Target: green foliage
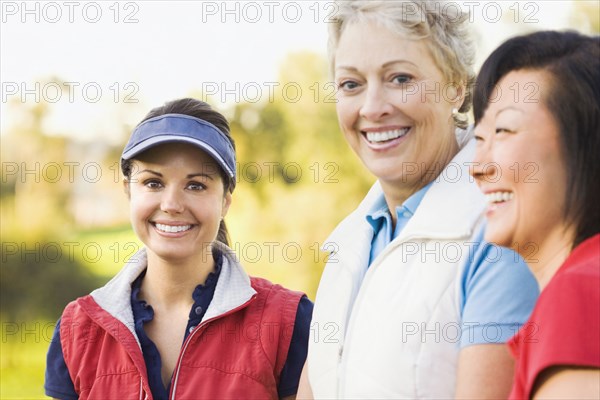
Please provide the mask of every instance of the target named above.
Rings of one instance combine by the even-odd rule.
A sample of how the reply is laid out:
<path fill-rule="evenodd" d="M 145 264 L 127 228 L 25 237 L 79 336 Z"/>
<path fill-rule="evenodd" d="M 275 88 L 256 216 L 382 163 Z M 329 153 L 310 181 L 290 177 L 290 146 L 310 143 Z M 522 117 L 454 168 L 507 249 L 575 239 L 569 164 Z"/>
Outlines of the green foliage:
<path fill-rule="evenodd" d="M 2 314 L 8 321 L 29 320 L 40 318 L 52 319 L 57 318 L 66 304 L 72 300 L 89 292 L 104 282 L 83 266 L 73 255 L 70 249 L 54 241 L 29 243 L 23 242 L 3 242 L 2 267 L 0 271 L 0 299 L 2 306 Z"/>

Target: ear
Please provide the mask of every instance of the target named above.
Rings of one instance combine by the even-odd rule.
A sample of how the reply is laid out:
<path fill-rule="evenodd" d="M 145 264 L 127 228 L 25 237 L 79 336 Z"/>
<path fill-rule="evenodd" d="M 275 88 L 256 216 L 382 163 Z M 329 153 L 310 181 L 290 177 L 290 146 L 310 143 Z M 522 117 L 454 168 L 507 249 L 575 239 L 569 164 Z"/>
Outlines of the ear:
<path fill-rule="evenodd" d="M 223 219 L 226 216 L 232 201 L 232 194 L 228 189 L 225 195 L 224 194 L 222 211 L 221 215 Z"/>
<path fill-rule="evenodd" d="M 124 178 L 123 181 L 123 189 L 128 199 L 130 199 L 130 183 L 128 179 L 126 178 Z"/>

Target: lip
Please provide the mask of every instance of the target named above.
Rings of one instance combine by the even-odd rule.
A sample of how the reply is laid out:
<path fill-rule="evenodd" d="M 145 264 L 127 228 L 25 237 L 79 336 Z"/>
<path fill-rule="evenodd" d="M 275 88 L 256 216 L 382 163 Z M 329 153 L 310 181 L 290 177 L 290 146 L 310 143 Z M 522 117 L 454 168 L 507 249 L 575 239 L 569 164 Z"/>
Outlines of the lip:
<path fill-rule="evenodd" d="M 499 210 L 507 206 L 509 202 L 504 202 L 502 203 L 488 204 L 485 214 L 488 218 L 492 216 Z"/>
<path fill-rule="evenodd" d="M 386 151 L 395 147 L 401 144 L 412 132 L 412 126 L 402 126 L 398 125 L 396 126 L 374 127 L 361 129 L 360 132 L 362 139 L 365 143 L 371 150 L 378 151 Z M 410 129 L 402 136 L 385 142 L 379 143 L 373 143 L 368 140 L 366 136 L 366 132 L 385 132 L 395 130 L 405 129 L 408 128 Z"/>
<path fill-rule="evenodd" d="M 488 218 L 494 215 L 498 211 L 510 205 L 514 198 L 514 191 L 507 189 L 493 188 L 482 189 L 482 194 L 487 195 L 493 193 L 500 192 L 513 193 L 513 198 L 508 200 L 497 203 L 489 203 L 486 201 L 487 208 L 485 214 Z"/>
<path fill-rule="evenodd" d="M 171 238 L 177 238 L 185 236 L 196 228 L 197 224 L 188 223 L 177 221 L 152 221 L 150 222 L 155 232 L 161 236 Z M 159 229 L 156 224 L 166 225 L 174 227 L 190 225 L 190 229 L 184 231 L 176 232 L 166 232 Z"/>
<path fill-rule="evenodd" d="M 514 191 L 506 188 L 496 188 L 484 187 L 480 186 L 480 190 L 485 196 L 485 194 L 489 194 L 495 192 L 509 192 L 514 193 Z"/>
<path fill-rule="evenodd" d="M 173 221 L 157 220 L 154 220 L 150 221 L 152 225 L 159 224 L 173 226 L 178 227 L 176 226 L 194 225 L 196 225 L 195 224 L 191 222 L 179 221 Z"/>
<path fill-rule="evenodd" d="M 384 132 L 394 130 L 398 130 L 403 129 L 410 128 L 413 126 L 394 125 L 390 125 L 392 126 L 372 127 L 365 127 L 360 129 L 361 132 Z"/>

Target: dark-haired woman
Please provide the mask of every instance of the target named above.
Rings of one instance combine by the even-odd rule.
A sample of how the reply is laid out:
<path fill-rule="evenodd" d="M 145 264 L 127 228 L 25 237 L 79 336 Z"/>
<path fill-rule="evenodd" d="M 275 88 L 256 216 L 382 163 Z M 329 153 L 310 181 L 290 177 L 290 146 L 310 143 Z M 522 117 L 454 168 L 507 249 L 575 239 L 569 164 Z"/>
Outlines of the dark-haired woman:
<path fill-rule="evenodd" d="M 486 240 L 512 248 L 521 254 L 535 276 L 542 291 L 530 319 L 508 343 L 517 361 L 511 398 L 600 398 L 600 98 L 600 40 L 573 32 L 539 32 L 511 39 L 495 50 L 482 67 L 476 87 L 474 105 L 478 145 L 473 174 L 488 200 Z"/>
<path fill-rule="evenodd" d="M 107 285 L 69 304 L 63 312 L 48 353 L 45 390 L 48 396 L 67 399 L 135 399 L 274 398 L 295 397 L 302 366 L 306 357 L 312 303 L 301 293 L 288 290 L 262 279 L 248 276 L 227 244 L 227 232 L 223 220 L 231 203 L 236 180 L 235 148 L 226 119 L 206 104 L 192 99 L 181 99 L 152 110 L 135 129 L 121 157 L 125 191 L 129 199 L 131 223 L 136 234 L 144 246 Z"/>

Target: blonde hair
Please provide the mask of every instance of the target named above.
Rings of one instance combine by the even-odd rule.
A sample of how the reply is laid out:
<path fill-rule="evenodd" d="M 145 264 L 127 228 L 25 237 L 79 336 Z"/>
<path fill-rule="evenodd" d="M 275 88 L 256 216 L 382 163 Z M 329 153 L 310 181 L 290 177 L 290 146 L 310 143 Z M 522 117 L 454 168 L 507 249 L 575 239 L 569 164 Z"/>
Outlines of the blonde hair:
<path fill-rule="evenodd" d="M 470 111 L 475 74 L 473 67 L 475 56 L 475 46 L 468 29 L 469 14 L 460 9 L 459 4 L 442 0 L 387 0 L 336 0 L 337 8 L 329 27 L 329 40 L 328 45 L 330 64 L 332 71 L 335 63 L 335 53 L 344 30 L 348 23 L 373 21 L 393 31 L 415 40 L 425 39 L 432 57 L 448 82 L 465 86 L 464 101 L 458 112 L 465 113 Z M 462 128 L 467 127 L 467 119 L 458 113 L 454 118 L 456 125 Z"/>

